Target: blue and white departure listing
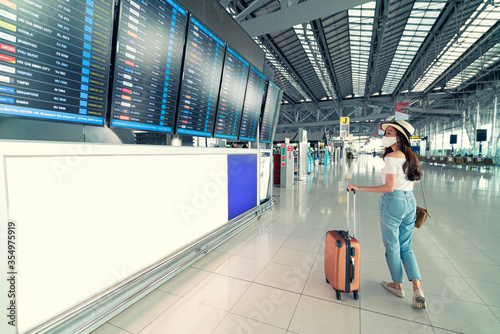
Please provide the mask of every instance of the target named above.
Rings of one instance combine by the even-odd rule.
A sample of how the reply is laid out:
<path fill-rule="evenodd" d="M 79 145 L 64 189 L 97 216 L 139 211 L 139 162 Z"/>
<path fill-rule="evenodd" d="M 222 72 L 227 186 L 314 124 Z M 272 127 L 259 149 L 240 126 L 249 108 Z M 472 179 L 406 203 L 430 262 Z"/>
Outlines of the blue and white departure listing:
<path fill-rule="evenodd" d="M 191 15 L 186 42 L 186 47 L 183 73 L 177 119 L 177 133 L 198 136 L 211 137 L 213 131 L 224 58 L 225 46 L 224 42 L 204 26 Z"/>
<path fill-rule="evenodd" d="M 111 113 L 111 126 L 171 133 L 173 129 L 177 107 L 177 98 L 179 90 L 183 51 L 188 12 L 172 0 L 128 0 L 121 2 L 117 51 L 115 63 Z"/>
<path fill-rule="evenodd" d="M 236 140 L 239 132 L 242 111 L 249 70 L 249 62 L 244 59 L 228 46 L 226 52 L 221 86 L 214 130 L 214 137 L 219 138 Z"/>
<path fill-rule="evenodd" d="M 253 142 L 256 141 L 258 124 L 259 124 L 259 120 L 262 109 L 263 98 L 266 87 L 266 77 L 251 65 L 250 68 L 247 85 L 243 109 L 240 129 L 239 134 L 239 140 L 244 141 L 249 141 Z"/>
<path fill-rule="evenodd" d="M 260 142 L 265 143 L 271 143 L 272 130 L 274 125 L 275 113 L 277 108 L 279 92 L 280 89 L 272 82 L 270 80 L 269 82 L 264 110 L 261 123 L 260 136 Z"/>
<path fill-rule="evenodd" d="M 114 2 L 105 0 L 63 1 L 40 1 L 2 0 L 0 4 L 0 114 L 75 123 L 95 125 L 104 125 L 108 87 L 110 50 L 112 31 Z"/>

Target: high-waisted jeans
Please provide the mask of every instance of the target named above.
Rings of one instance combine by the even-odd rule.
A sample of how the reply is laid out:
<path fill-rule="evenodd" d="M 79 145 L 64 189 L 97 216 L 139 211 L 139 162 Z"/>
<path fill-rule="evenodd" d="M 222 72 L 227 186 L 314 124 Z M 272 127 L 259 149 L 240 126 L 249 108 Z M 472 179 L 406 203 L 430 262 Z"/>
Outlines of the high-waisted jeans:
<path fill-rule="evenodd" d="M 403 283 L 403 276 L 401 260 L 403 264 L 409 280 L 421 280 L 420 274 L 417 262 L 411 247 L 411 238 L 415 227 L 416 209 L 416 201 L 412 191 L 395 190 L 391 193 L 384 193 L 379 202 L 380 220 L 383 241 L 386 251 L 386 259 L 393 282 Z"/>

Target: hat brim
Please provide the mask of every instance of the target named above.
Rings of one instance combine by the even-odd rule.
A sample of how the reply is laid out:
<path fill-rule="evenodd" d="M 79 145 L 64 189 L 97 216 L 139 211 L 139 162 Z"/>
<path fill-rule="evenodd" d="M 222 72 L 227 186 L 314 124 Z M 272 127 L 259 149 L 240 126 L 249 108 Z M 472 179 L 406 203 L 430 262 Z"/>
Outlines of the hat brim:
<path fill-rule="evenodd" d="M 383 123 L 381 126 L 382 130 L 386 131 L 387 127 L 391 126 L 392 127 L 396 129 L 405 136 L 409 143 L 409 137 L 407 133 L 407 130 L 400 126 L 399 124 L 395 123 Z"/>

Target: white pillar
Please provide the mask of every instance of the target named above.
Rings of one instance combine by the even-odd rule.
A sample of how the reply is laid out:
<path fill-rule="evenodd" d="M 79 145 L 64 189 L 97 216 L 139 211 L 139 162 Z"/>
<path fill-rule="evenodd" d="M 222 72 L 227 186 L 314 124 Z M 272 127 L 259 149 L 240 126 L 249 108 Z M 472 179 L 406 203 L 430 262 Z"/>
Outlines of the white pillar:
<path fill-rule="evenodd" d="M 495 156 L 496 155 L 497 143 L 498 142 L 497 138 L 494 137 L 498 134 L 496 134 L 496 121 L 497 117 L 498 101 L 498 97 L 496 94 L 494 97 L 494 104 L 493 117 L 491 138 L 492 148 L 493 153 L 489 152 L 490 157 L 491 156 Z"/>
<path fill-rule="evenodd" d="M 477 130 L 479 130 L 480 124 L 479 120 L 480 118 L 479 111 L 480 107 L 480 103 L 478 102 L 477 101 L 476 110 L 476 124 L 474 138 L 474 145 L 475 151 L 474 149 L 475 155 L 478 155 L 479 153 L 479 147 L 477 144 Z M 477 148 L 477 154 L 476 151 L 476 146 Z"/>

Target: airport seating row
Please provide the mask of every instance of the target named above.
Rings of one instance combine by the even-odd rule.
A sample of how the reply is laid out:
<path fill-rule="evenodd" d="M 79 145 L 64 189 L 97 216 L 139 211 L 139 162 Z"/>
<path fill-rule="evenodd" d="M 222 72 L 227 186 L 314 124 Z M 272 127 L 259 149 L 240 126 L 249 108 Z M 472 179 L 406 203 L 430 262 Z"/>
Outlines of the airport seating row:
<path fill-rule="evenodd" d="M 495 164 L 492 158 L 472 157 L 464 157 L 442 156 L 420 156 L 420 161 L 432 164 L 449 165 L 474 166 L 494 166 Z"/>

